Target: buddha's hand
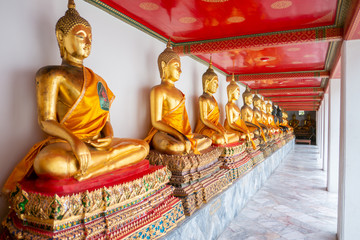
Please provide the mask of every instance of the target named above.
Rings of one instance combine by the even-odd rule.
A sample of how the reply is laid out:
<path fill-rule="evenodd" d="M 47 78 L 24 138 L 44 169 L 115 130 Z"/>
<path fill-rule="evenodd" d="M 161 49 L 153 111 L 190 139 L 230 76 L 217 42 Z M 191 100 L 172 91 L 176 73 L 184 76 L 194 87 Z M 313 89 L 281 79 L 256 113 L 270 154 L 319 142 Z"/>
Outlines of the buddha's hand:
<path fill-rule="evenodd" d="M 108 136 L 107 137 L 96 139 L 91 141 L 90 144 L 92 146 L 96 148 L 108 148 L 110 145 L 112 141 L 112 137 Z"/>
<path fill-rule="evenodd" d="M 182 139 L 180 140 L 184 143 L 185 147 L 185 151 L 188 155 L 190 153 L 191 149 L 191 143 L 189 139 L 184 135 Z"/>
<path fill-rule="evenodd" d="M 85 143 L 79 140 L 76 140 L 72 145 L 73 152 L 76 158 L 79 162 L 80 168 L 80 173 L 81 175 L 85 173 L 88 167 L 88 165 L 91 159 L 91 155 L 89 150 Z"/>

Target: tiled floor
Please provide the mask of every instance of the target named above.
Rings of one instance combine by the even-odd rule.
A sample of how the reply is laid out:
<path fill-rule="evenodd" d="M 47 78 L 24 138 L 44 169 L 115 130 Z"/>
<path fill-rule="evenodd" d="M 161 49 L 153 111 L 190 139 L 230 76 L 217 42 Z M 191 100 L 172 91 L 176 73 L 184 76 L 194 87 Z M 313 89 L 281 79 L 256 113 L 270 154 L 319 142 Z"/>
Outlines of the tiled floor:
<path fill-rule="evenodd" d="M 287 240 L 294 239 L 299 240 L 303 239 L 316 240 L 336 240 L 337 218 L 337 194 L 326 192 L 326 177 L 325 172 L 321 170 L 317 162 L 318 150 L 316 146 L 302 145 L 295 145 L 294 149 L 264 185 L 247 204 L 246 206 L 219 237 L 218 240 L 240 240 L 244 239 L 251 240 L 271 240 L 276 239 Z"/>

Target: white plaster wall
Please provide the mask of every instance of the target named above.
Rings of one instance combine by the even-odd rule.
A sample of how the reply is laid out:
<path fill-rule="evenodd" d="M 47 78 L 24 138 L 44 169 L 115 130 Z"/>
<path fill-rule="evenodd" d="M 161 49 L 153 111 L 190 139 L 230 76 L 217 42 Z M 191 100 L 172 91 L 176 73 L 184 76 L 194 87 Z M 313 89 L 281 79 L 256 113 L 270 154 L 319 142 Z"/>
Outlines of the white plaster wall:
<path fill-rule="evenodd" d="M 41 67 L 47 65 L 59 65 L 61 61 L 55 35 L 55 25 L 58 19 L 66 13 L 67 1 L 33 0 L 15 0 L 13 1 L 3 1 L 0 9 L 1 49 L 0 62 L 1 83 L 0 94 L 1 103 L 0 108 L 0 127 L 1 135 L 0 142 L 0 182 L 2 186 L 12 170 L 33 145 L 44 137 L 37 123 L 37 114 L 34 77 L 37 70 Z M 109 86 L 116 96 L 111 111 L 111 120 L 116 137 L 144 138 L 150 128 L 149 94 L 151 87 L 160 83 L 160 79 L 157 66 L 157 57 L 165 49 L 165 44 L 126 24 L 103 11 L 85 2 L 77 0 L 76 4 L 80 15 L 88 20 L 92 26 L 93 32 L 93 39 L 92 52 L 84 64 L 106 80 Z M 182 75 L 176 86 L 183 91 L 187 98 L 186 105 L 192 127 L 195 127 L 198 112 L 197 99 L 202 93 L 201 77 L 208 67 L 199 63 L 188 57 L 182 57 Z M 220 121 L 224 121 L 224 107 L 227 101 L 225 76 L 219 74 L 219 90 L 215 95 L 222 113 Z M 3 219 L 7 211 L 5 199 L 0 198 L 0 219 Z M 242 107 L 242 100 L 239 100 L 239 106 Z M 242 86 L 241 92 L 245 91 Z"/>

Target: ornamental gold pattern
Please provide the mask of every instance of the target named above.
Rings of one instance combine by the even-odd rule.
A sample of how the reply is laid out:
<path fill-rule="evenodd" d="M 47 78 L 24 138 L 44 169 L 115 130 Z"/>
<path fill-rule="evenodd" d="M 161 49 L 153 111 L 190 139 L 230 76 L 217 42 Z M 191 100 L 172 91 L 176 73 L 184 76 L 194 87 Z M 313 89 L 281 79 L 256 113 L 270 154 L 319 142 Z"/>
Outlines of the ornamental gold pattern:
<path fill-rule="evenodd" d="M 10 202 L 11 208 L 20 219 L 30 224 L 40 225 L 43 228 L 50 231 L 57 231 L 66 229 L 73 226 L 82 221 L 86 222 L 99 215 L 104 215 L 111 214 L 111 212 L 125 209 L 130 206 L 136 204 L 153 195 L 164 187 L 171 177 L 171 172 L 165 167 L 154 172 L 129 182 L 108 187 L 104 187 L 91 191 L 87 191 L 75 194 L 60 196 L 56 194 L 52 196 L 45 195 L 38 193 L 25 191 L 21 189 L 21 185 L 17 184 L 17 189 L 10 195 Z"/>

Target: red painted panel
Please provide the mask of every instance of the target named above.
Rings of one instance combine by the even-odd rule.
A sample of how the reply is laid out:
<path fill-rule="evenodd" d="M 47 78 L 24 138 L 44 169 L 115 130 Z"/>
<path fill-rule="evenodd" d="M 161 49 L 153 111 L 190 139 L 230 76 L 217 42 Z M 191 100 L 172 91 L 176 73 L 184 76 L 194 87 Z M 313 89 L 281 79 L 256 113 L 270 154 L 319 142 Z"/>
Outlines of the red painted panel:
<path fill-rule="evenodd" d="M 247 85 L 252 89 L 262 89 L 279 88 L 283 88 L 308 87 L 320 87 L 321 85 L 321 78 L 311 78 L 307 79 L 291 79 L 278 81 L 272 80 L 247 81 L 243 83 Z"/>
<path fill-rule="evenodd" d="M 249 1 L 223 0 L 214 1 L 204 0 L 168 0 L 164 1 L 160 0 L 103 0 L 101 1 L 116 9 L 156 32 L 166 37 L 171 36 L 175 42 L 196 41 L 200 40 L 221 38 L 252 34 L 322 26 L 334 24 L 337 4 L 337 0 L 289 0 L 273 1 L 253 0 Z"/>
<path fill-rule="evenodd" d="M 213 65 L 228 74 L 245 74 L 260 73 L 283 72 L 302 71 L 323 70 L 329 44 L 328 42 L 314 42 L 312 43 L 300 44 L 288 46 L 283 46 L 251 49 L 235 50 L 227 52 L 214 53 L 212 56 Z M 203 60 L 209 62 L 210 56 L 209 54 L 196 55 Z"/>

